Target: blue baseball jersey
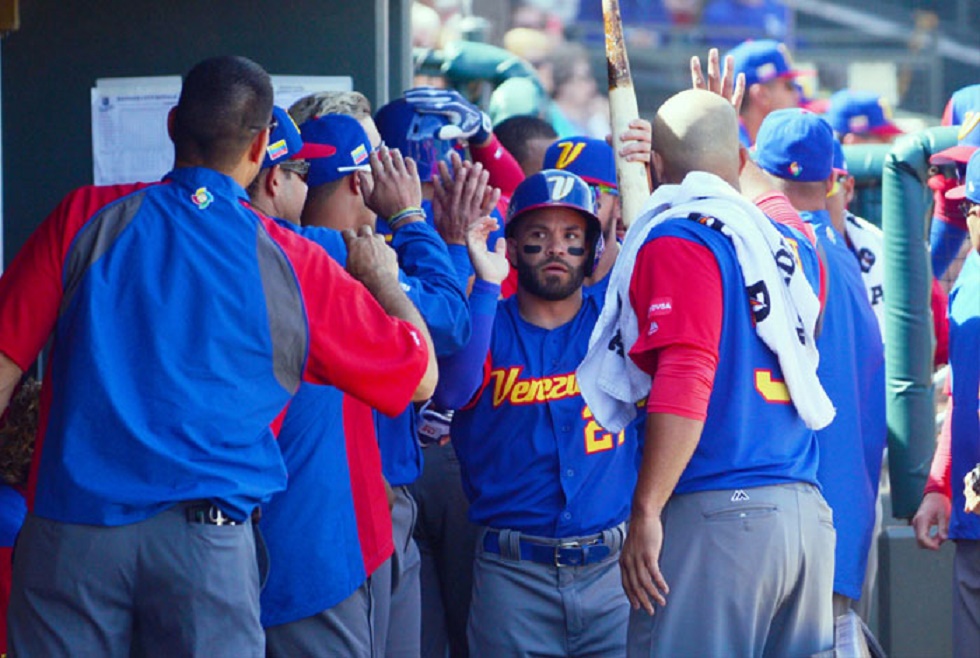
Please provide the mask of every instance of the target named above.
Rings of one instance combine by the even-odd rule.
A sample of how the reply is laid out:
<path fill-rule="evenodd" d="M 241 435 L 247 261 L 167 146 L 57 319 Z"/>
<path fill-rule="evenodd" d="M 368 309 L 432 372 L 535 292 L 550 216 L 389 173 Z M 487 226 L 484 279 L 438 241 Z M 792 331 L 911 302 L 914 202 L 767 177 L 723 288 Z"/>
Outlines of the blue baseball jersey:
<path fill-rule="evenodd" d="M 0 548 L 13 547 L 18 534 L 26 516 L 27 509 L 26 502 L 23 495 L 11 486 L 4 484 L 0 484 Z M 4 568 L 0 564 L 0 569 Z"/>
<path fill-rule="evenodd" d="M 818 375 L 836 410 L 836 416 L 830 425 L 816 433 L 821 455 L 818 477 L 826 499 L 833 511 L 836 531 L 834 591 L 853 599 L 860 599 L 873 532 L 877 493 L 883 453 L 887 438 L 885 418 L 884 355 L 880 330 L 865 287 L 858 257 L 832 225 L 828 212 L 800 213 L 813 228 L 827 261 L 828 283 L 822 330 L 817 342 L 821 356 Z"/>
<path fill-rule="evenodd" d="M 980 516 L 964 511 L 965 500 L 962 485 L 964 476 L 980 462 L 980 368 L 980 254 L 971 250 L 951 292 L 949 300 L 949 350 L 952 381 L 951 457 L 952 463 L 952 515 L 949 530 L 950 539 L 980 540 Z"/>
<path fill-rule="evenodd" d="M 581 309 L 570 322 L 550 330 L 530 324 L 521 318 L 515 296 L 498 303 L 483 385 L 467 408 L 455 412 L 451 429 L 452 443 L 460 461 L 464 489 L 470 502 L 469 514 L 473 523 L 540 536 L 560 538 L 593 534 L 626 520 L 637 475 L 636 423 L 617 435 L 605 431 L 592 416 L 581 395 L 575 372 L 587 352 L 589 338 L 599 314 L 599 305 L 593 297 L 584 296 Z"/>
<path fill-rule="evenodd" d="M 363 409 L 353 408 L 337 388 L 304 383 L 290 405 L 278 436 L 289 478 L 288 490 L 277 495 L 264 507 L 262 523 L 273 568 L 262 594 L 262 624 L 267 627 L 303 619 L 331 607 L 347 598 L 392 552 L 391 522 L 381 478 L 379 444 L 396 457 L 395 464 L 408 463 L 410 472 L 421 465 L 415 433 L 407 429 L 414 416 L 412 407 L 392 418 L 368 412 L 365 426 Z M 434 338 L 444 345 L 469 338 L 469 313 L 461 291 L 456 287 L 445 245 L 432 228 L 421 222 L 404 226 L 396 232 L 392 245 L 399 254 L 401 287 L 420 308 L 427 307 L 434 319 L 429 326 Z M 339 232 L 328 228 L 297 226 L 280 220 L 281 225 L 320 245 L 333 259 L 345 264 L 348 252 Z M 380 427 L 392 427 L 383 440 L 378 433 Z"/>
<path fill-rule="evenodd" d="M 665 221 L 650 231 L 647 242 L 663 237 L 681 238 L 707 247 L 715 257 L 721 277 L 723 314 L 717 367 L 703 431 L 697 448 L 675 487 L 675 494 L 726 489 L 741 489 L 793 482 L 817 483 L 818 447 L 813 431 L 806 427 L 793 405 L 776 356 L 758 336 L 743 275 L 731 240 L 718 230 L 689 219 Z M 805 239 L 788 227 L 773 224 L 798 250 L 797 265 L 803 267 L 811 286 L 815 286 L 818 269 L 815 255 Z"/>
<path fill-rule="evenodd" d="M 406 293 L 416 306 L 429 328 L 437 355 L 445 356 L 455 352 L 468 342 L 470 335 L 470 316 L 464 291 L 466 285 L 461 281 L 445 243 L 432 226 L 430 204 L 426 223 L 419 222 L 407 225 L 395 232 L 390 244 L 398 252 L 400 269 L 413 280 Z M 376 415 L 376 428 L 381 451 L 384 476 L 392 486 L 404 486 L 412 483 L 421 475 L 423 461 L 422 450 L 416 439 L 417 423 L 414 407 L 410 406 L 394 418 Z M 379 229 L 385 222 L 378 222 Z"/>
<path fill-rule="evenodd" d="M 42 397 L 40 429 L 31 480 L 35 514 L 71 524 L 118 525 L 140 521 L 182 500 L 209 499 L 239 521 L 286 484 L 285 468 L 270 426 L 303 381 L 336 385 L 367 403 L 393 413 L 409 402 L 427 365 L 427 350 L 413 326 L 388 316 L 371 296 L 319 248 L 285 230 L 249 207 L 246 191 L 231 178 L 205 168 L 180 168 L 168 174 L 164 183 L 142 188 L 82 188 L 68 196 L 30 239 L 0 281 L 0 349 L 25 369 L 53 330 L 53 345 Z"/>

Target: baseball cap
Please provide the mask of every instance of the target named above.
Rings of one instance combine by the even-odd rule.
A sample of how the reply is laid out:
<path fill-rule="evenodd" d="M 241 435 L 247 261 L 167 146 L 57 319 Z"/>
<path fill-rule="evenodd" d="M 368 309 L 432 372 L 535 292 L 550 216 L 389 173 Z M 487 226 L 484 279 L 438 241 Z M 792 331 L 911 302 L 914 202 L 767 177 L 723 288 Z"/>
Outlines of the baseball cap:
<path fill-rule="evenodd" d="M 740 73 L 744 73 L 746 88 L 754 84 L 763 84 L 778 78 L 795 78 L 808 72 L 795 69 L 788 51 L 784 45 L 774 40 L 765 39 L 744 41 L 727 53 L 734 58 L 734 70 L 736 77 Z"/>
<path fill-rule="evenodd" d="M 860 134 L 870 134 L 885 136 L 904 134 L 902 130 L 892 122 L 890 107 L 882 97 L 872 92 L 862 92 L 843 89 L 832 95 L 826 117 L 832 128 L 841 136 L 849 133 Z"/>
<path fill-rule="evenodd" d="M 953 94 L 950 100 L 947 115 L 944 119 L 944 125 L 947 118 L 951 121 L 948 125 L 959 126 L 959 131 L 957 137 L 957 145 L 944 150 L 937 153 L 930 158 L 930 162 L 937 165 L 948 164 L 962 164 L 967 162 L 971 156 L 980 146 L 980 85 L 973 85 L 959 90 Z"/>
<path fill-rule="evenodd" d="M 544 154 L 543 169 L 554 169 L 565 170 L 575 174 L 591 185 L 599 185 L 618 190 L 613 150 L 605 141 L 586 137 L 572 137 L 552 143 Z"/>
<path fill-rule="evenodd" d="M 336 148 L 328 142 L 317 144 L 304 144 L 300 131 L 291 117 L 285 109 L 278 106 L 273 106 L 273 121 L 275 125 L 270 134 L 262 169 L 268 168 L 287 160 L 294 159 L 308 159 L 327 158 L 333 156 L 336 152 Z"/>
<path fill-rule="evenodd" d="M 833 160 L 832 169 L 838 173 L 848 174 L 848 169 L 846 160 L 841 142 L 834 136 L 833 143 Z"/>
<path fill-rule="evenodd" d="M 833 167 L 833 132 L 829 124 L 817 114 L 798 108 L 790 108 L 773 111 L 763 120 L 757 136 L 755 150 L 755 161 L 763 169 L 780 178 L 805 182 L 824 181 L 831 175 Z"/>
<path fill-rule="evenodd" d="M 300 128 L 303 140 L 308 144 L 333 144 L 337 152 L 333 158 L 311 160 L 307 183 L 312 187 L 337 180 L 355 171 L 370 171 L 369 156 L 373 149 L 368 136 L 358 120 L 346 114 L 328 114 L 305 121 Z"/>
<path fill-rule="evenodd" d="M 980 150 L 976 150 L 971 156 L 967 164 L 964 184 L 949 190 L 946 194 L 947 199 L 954 200 L 960 200 L 967 199 L 972 202 L 980 204 Z"/>

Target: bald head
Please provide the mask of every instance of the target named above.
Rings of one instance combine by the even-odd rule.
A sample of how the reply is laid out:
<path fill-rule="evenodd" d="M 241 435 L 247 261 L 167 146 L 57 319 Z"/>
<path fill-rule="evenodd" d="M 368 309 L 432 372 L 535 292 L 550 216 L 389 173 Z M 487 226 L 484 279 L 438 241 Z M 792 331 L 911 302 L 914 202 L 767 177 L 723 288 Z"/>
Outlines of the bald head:
<path fill-rule="evenodd" d="M 666 183 L 679 184 L 687 174 L 693 171 L 701 171 L 715 174 L 737 189 L 740 165 L 737 116 L 734 109 L 728 101 L 718 95 L 704 90 L 689 89 L 672 96 L 659 109 L 653 123 L 653 137 L 654 159 L 661 180 Z"/>

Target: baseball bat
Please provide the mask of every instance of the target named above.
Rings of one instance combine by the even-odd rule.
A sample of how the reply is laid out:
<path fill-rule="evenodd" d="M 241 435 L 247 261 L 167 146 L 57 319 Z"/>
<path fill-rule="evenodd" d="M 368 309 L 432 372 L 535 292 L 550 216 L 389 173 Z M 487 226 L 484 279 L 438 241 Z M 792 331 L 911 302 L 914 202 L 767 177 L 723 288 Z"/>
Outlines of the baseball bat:
<path fill-rule="evenodd" d="M 639 214 L 650 193 L 647 171 L 644 163 L 627 161 L 619 153 L 620 137 L 629 127 L 630 121 L 639 117 L 638 106 L 623 35 L 619 0 L 602 0 L 605 37 L 605 47 L 608 71 L 610 109 L 617 181 L 621 200 L 623 221 L 628 227 Z"/>

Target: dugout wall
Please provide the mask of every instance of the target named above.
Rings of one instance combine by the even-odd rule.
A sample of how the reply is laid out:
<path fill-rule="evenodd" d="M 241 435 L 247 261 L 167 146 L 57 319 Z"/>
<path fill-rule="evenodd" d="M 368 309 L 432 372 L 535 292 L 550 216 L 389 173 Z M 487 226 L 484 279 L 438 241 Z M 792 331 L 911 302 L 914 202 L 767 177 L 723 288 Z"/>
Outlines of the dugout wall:
<path fill-rule="evenodd" d="M 408 86 L 410 81 L 409 0 L 293 0 L 287 3 L 270 0 L 171 0 L 167 2 L 140 0 L 59 0 L 55 2 L 21 2 L 19 28 L 2 39 L 2 118 L 4 264 L 10 261 L 33 230 L 69 190 L 92 182 L 92 153 L 90 91 L 98 78 L 184 74 L 197 61 L 217 54 L 241 54 L 256 60 L 272 73 L 306 75 L 351 75 L 355 89 L 366 94 L 375 107 Z"/>

